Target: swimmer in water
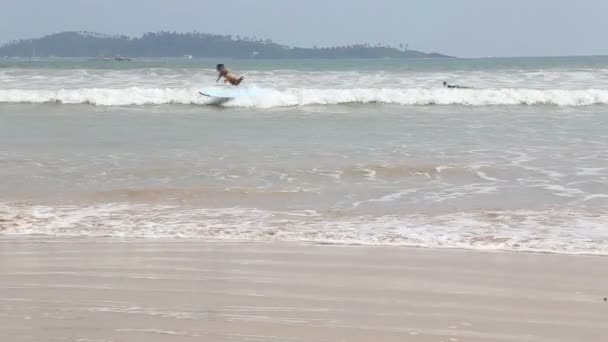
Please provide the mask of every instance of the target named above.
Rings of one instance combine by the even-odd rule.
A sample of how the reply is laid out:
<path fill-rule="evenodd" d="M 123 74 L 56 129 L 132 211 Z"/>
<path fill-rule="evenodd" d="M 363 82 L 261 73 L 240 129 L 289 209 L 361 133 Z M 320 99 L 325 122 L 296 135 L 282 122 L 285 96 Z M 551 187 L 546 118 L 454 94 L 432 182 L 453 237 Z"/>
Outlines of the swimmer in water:
<path fill-rule="evenodd" d="M 451 89 L 472 89 L 469 87 L 462 86 L 456 85 L 451 85 L 444 81 L 443 84 L 444 87 Z"/>
<path fill-rule="evenodd" d="M 216 69 L 218 72 L 218 77 L 216 81 L 216 84 L 223 76 L 224 80 L 224 83 L 229 83 L 234 86 L 238 86 L 244 79 L 244 77 L 242 76 L 238 76 L 230 72 L 224 65 L 225 64 L 217 64 Z"/>

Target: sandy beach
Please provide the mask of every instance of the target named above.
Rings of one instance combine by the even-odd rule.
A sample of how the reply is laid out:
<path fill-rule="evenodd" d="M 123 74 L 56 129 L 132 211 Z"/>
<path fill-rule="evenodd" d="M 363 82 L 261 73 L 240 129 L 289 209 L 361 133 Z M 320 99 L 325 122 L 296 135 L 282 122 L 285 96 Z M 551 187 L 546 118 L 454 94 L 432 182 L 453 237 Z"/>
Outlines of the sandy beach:
<path fill-rule="evenodd" d="M 28 237 L 23 239 L 5 238 L 0 241 L 0 334 L 4 341 L 354 341 L 606 341 L 608 334 L 608 304 L 602 299 L 608 295 L 608 257 L 379 247 L 335 246 L 277 243 L 198 242 L 98 239 L 49 239 Z"/>

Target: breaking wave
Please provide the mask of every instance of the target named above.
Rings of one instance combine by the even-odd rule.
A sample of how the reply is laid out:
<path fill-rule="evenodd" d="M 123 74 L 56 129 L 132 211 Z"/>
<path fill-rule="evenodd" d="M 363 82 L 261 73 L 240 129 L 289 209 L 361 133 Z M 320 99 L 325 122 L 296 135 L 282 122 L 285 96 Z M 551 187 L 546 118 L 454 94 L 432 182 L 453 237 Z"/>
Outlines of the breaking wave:
<path fill-rule="evenodd" d="M 0 236 L 33 235 L 82 237 L 163 238 L 268 241 L 293 241 L 340 244 L 382 245 L 489 250 L 529 251 L 574 254 L 587 254 L 608 255 L 608 247 L 606 243 L 608 214 L 604 212 L 594 213 L 574 210 L 552 211 L 513 210 L 509 211 L 473 211 L 430 216 L 418 214 L 402 215 L 361 216 L 336 213 L 322 213 L 310 210 L 282 212 L 247 208 L 224 208 L 212 209 L 126 203 L 113 203 L 85 206 L 71 206 L 7 205 L 0 203 Z"/>
<path fill-rule="evenodd" d="M 608 105 L 608 90 L 598 89 L 582 89 L 578 90 L 556 89 L 550 90 L 515 88 L 489 89 L 404 88 L 370 88 L 336 89 L 290 88 L 283 90 L 251 86 L 238 89 L 217 88 L 210 90 L 235 99 L 222 104 L 226 106 L 264 108 L 315 105 L 362 104 L 385 104 L 418 106 L 435 105 L 494 106 L 532 105 L 575 106 Z M 89 88 L 52 90 L 0 89 L 0 103 L 39 103 L 88 104 L 100 106 L 158 105 L 171 104 L 198 105 L 214 104 L 208 98 L 198 94 L 199 89 L 191 88 L 159 88 L 129 87 L 127 88 Z"/>

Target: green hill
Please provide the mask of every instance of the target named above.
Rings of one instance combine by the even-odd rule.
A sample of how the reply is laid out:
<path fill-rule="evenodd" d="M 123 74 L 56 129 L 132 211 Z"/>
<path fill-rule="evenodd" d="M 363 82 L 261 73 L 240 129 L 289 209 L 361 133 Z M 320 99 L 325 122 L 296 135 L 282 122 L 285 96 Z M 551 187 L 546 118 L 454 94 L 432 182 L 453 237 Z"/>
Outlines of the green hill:
<path fill-rule="evenodd" d="M 90 57 L 112 56 L 160 58 L 165 57 L 179 57 L 190 55 L 196 58 L 243 58 L 282 59 L 290 58 L 315 59 L 359 58 L 363 59 L 398 58 L 444 58 L 449 56 L 436 53 L 425 53 L 420 51 L 399 49 L 393 47 L 364 44 L 322 48 L 310 48 L 290 47 L 267 40 L 235 36 L 198 33 L 185 33 L 165 32 L 147 33 L 140 37 L 115 36 L 86 32 L 63 32 L 35 39 L 13 41 L 0 48 L 0 56 L 15 57 Z"/>

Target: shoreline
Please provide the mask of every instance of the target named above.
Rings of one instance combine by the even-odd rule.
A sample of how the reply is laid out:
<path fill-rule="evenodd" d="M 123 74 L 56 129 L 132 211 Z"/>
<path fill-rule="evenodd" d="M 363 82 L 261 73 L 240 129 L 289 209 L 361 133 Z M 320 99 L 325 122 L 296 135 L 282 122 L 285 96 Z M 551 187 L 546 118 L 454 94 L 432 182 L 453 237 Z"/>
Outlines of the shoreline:
<path fill-rule="evenodd" d="M 48 242 L 53 243 L 78 241 L 81 242 L 134 244 L 145 243 L 177 244 L 184 243 L 252 244 L 269 245 L 293 245 L 303 247 L 330 247 L 342 248 L 397 249 L 435 251 L 441 252 L 442 251 L 471 252 L 485 254 L 489 254 L 500 253 L 517 255 L 521 254 L 592 257 L 603 258 L 608 257 L 608 253 L 578 252 L 570 252 L 546 250 L 525 250 L 501 249 L 465 247 L 446 247 L 388 244 L 370 244 L 351 242 L 333 242 L 309 240 L 266 240 L 224 239 L 197 238 L 187 237 L 183 238 L 175 237 L 127 237 L 105 236 L 72 236 L 66 235 L 62 236 L 58 236 L 39 234 L 10 234 L 0 235 L 0 244 L 10 241 Z"/>
<path fill-rule="evenodd" d="M 99 341 L 156 341 L 197 340 L 205 336 L 215 341 L 409 341 L 603 341 L 608 329 L 605 323 L 608 306 L 602 299 L 608 295 L 608 279 L 603 275 L 608 266 L 608 259 L 594 256 L 508 252 L 486 253 L 467 250 L 400 247 L 314 245 L 299 243 L 123 239 L 76 238 L 4 237 L 0 238 L 0 308 L 0 333 L 12 341 L 94 340 Z"/>

